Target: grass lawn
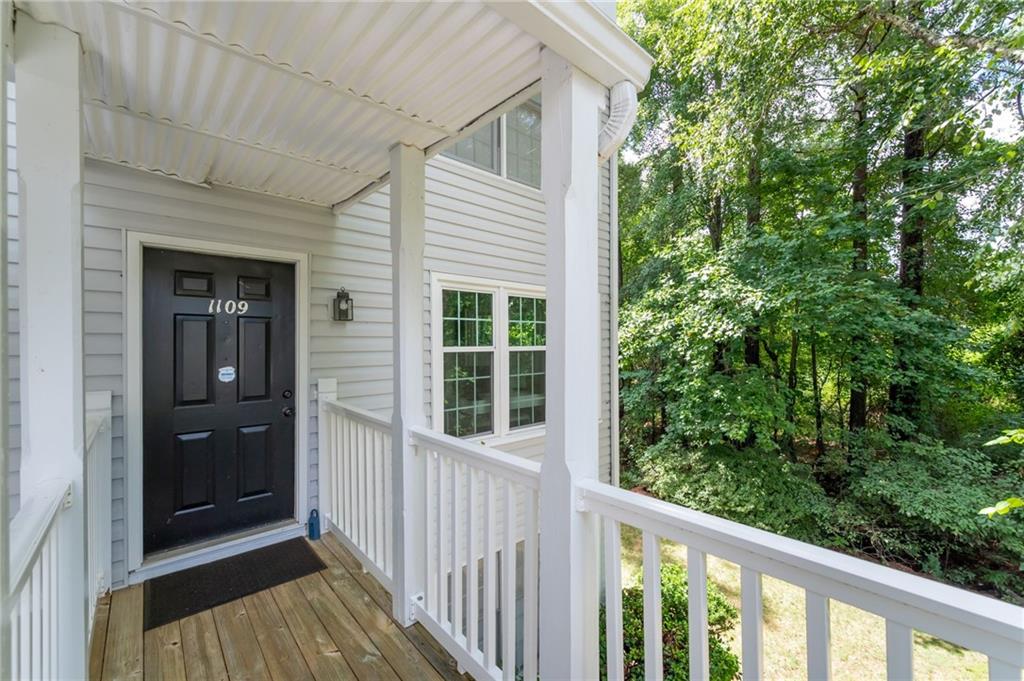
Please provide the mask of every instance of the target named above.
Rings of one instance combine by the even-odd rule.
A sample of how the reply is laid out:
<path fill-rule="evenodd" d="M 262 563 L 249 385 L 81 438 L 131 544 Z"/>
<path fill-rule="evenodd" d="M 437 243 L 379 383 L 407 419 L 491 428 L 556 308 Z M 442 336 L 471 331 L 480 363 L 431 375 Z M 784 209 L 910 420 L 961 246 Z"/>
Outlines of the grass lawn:
<path fill-rule="evenodd" d="M 806 679 L 805 592 L 798 587 L 769 577 L 763 577 L 764 647 L 765 679 L 784 681 Z M 840 602 L 832 601 L 831 615 L 833 681 L 866 681 L 885 678 L 885 624 L 882 618 Z M 987 662 L 984 656 L 920 633 L 915 633 L 914 668 L 916 680 L 949 681 L 984 681 L 987 677 Z M 710 579 L 739 611 L 740 605 L 740 569 L 737 565 L 709 555 L 708 572 Z M 638 583 L 642 567 L 642 534 L 633 528 L 623 528 L 623 587 Z M 662 542 L 662 563 L 686 563 L 684 546 Z M 741 621 L 730 635 L 729 646 L 738 657 L 741 653 Z"/>

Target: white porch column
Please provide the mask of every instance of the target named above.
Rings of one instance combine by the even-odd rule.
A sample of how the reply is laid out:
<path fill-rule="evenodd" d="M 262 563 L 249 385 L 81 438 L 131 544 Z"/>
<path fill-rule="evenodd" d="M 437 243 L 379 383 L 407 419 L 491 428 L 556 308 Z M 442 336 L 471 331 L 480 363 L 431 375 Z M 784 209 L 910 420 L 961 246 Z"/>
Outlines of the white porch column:
<path fill-rule="evenodd" d="M 600 313 L 598 279 L 598 228 L 599 180 L 598 152 L 599 110 L 606 96 L 602 86 L 547 48 L 542 52 L 542 96 L 544 107 L 542 126 L 542 183 L 547 219 L 547 433 L 540 487 L 540 677 L 546 680 L 591 679 L 598 677 L 598 542 L 592 519 L 576 510 L 575 484 L 578 480 L 597 478 L 599 450 L 598 432 L 600 389 Z"/>
<path fill-rule="evenodd" d="M 12 3 L 0 3 L 0 172 L 3 183 L 0 187 L 0 358 L 8 358 L 8 330 L 7 241 L 8 237 L 6 184 L 8 171 L 7 148 L 7 77 L 12 56 L 11 49 L 11 35 Z M 10 465 L 8 431 L 9 392 L 5 389 L 0 391 L 0 602 L 6 602 L 8 598 L 10 556 L 9 545 L 9 517 L 10 494 L 8 470 Z M 10 619 L 7 615 L 7 611 L 0 607 L 0 675 L 9 674 L 11 653 Z M 7 362 L 3 360 L 0 364 L 0 386 L 8 386 Z"/>
<path fill-rule="evenodd" d="M 392 433 L 393 565 L 393 615 L 406 627 L 413 622 L 412 599 L 423 592 L 425 581 L 425 543 L 423 522 L 425 471 L 422 459 L 410 444 L 409 427 L 426 425 L 424 402 L 424 304 L 425 156 L 421 149 L 399 143 L 390 150 L 390 232 L 392 259 L 393 359 L 394 365 Z"/>
<path fill-rule="evenodd" d="M 81 49 L 77 35 L 60 26 L 39 24 L 25 13 L 18 13 L 15 41 L 18 121 L 18 162 L 20 183 L 21 313 L 21 393 L 24 454 L 21 476 L 23 496 L 43 480 L 68 478 L 72 484 L 72 505 L 60 514 L 61 549 L 59 583 L 61 616 L 59 626 L 61 678 L 84 677 L 87 618 L 83 448 L 84 422 L 82 312 L 82 166 L 80 89 L 79 84 Z"/>

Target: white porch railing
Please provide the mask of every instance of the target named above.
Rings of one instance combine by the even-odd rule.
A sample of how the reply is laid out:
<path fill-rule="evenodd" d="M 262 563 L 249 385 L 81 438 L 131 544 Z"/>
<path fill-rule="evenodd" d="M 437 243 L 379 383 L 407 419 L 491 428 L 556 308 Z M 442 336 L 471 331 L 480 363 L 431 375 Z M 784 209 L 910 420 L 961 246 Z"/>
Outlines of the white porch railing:
<path fill-rule="evenodd" d="M 836 599 L 885 618 L 887 676 L 890 681 L 907 681 L 913 678 L 913 631 L 922 632 L 988 656 L 991 681 L 1019 681 L 1024 663 L 1024 609 L 957 588 L 594 481 L 587 481 L 578 486 L 581 508 L 604 519 L 606 622 L 609 678 L 619 680 L 623 677 L 620 525 L 630 525 L 643 531 L 643 584 L 660 584 L 660 539 L 666 539 L 687 546 L 690 680 L 699 681 L 709 677 L 706 555 L 712 554 L 741 566 L 742 671 L 744 681 L 763 678 L 761 575 L 768 575 L 804 588 L 806 595 L 806 619 L 808 678 L 815 681 L 831 679 L 829 600 Z M 662 679 L 661 648 L 662 640 L 660 594 L 657 589 L 644 588 L 645 679 Z M 957 678 L 959 671 L 950 669 L 950 678 Z"/>
<path fill-rule="evenodd" d="M 85 453 L 86 493 L 84 497 L 74 494 L 75 484 L 71 479 L 48 479 L 23 494 L 23 502 L 10 524 L 9 561 L 9 583 L 0 587 L 10 632 L 9 667 L 2 677 L 14 679 L 84 678 L 86 666 L 83 627 L 90 631 L 96 597 L 109 587 L 110 543 L 110 496 L 111 400 L 109 392 L 87 394 Z M 88 601 L 88 624 L 83 613 L 84 601 Z M 86 556 L 86 566 L 74 558 Z M 84 525 L 81 507 L 87 505 Z"/>
<path fill-rule="evenodd" d="M 415 453 L 416 479 L 425 482 L 424 508 L 406 509 L 407 532 L 422 533 L 424 550 L 401 566 L 391 565 L 390 425 L 387 420 L 321 395 L 321 454 L 330 471 L 329 499 L 320 500 L 332 520 L 329 526 L 394 595 L 393 579 L 410 570 L 418 574 L 413 607 L 415 617 L 475 679 L 538 679 L 538 499 L 541 467 L 538 463 L 419 427 L 409 429 Z M 919 631 L 988 656 L 991 681 L 1019 681 L 1024 663 L 1024 608 L 591 480 L 577 484 L 578 512 L 594 514 L 603 524 L 607 667 L 610 680 L 624 678 L 621 560 L 621 525 L 642 530 L 644 585 L 660 584 L 660 541 L 667 540 L 687 546 L 690 679 L 702 681 L 709 679 L 707 555 L 712 554 L 741 567 L 742 668 L 745 681 L 764 677 L 761 578 L 765 574 L 805 589 L 808 679 L 821 681 L 831 678 L 830 602 L 834 599 L 883 617 L 886 623 L 886 664 L 889 681 L 913 679 L 913 631 Z M 663 671 L 660 589 L 644 589 L 645 679 L 661 680 Z"/>
<path fill-rule="evenodd" d="M 392 589 L 392 551 L 391 426 L 389 420 L 364 410 L 336 401 L 332 393 L 321 390 L 319 398 L 319 447 L 320 475 L 326 477 L 330 484 L 321 484 L 321 494 L 328 494 L 320 502 L 325 528 L 333 528 L 343 543 L 386 588 Z"/>
<path fill-rule="evenodd" d="M 52 480 L 40 485 L 22 498 L 23 502 L 10 524 L 10 583 L 5 599 L 10 628 L 10 679 L 50 679 L 58 677 L 60 654 L 71 656 L 73 651 L 64 650 L 60 643 L 58 628 L 64 606 L 68 599 L 84 595 L 80 584 L 76 594 L 75 584 L 64 584 L 60 574 L 61 549 L 75 528 L 61 522 L 61 513 L 73 504 L 71 482 L 67 480 Z"/>
<path fill-rule="evenodd" d="M 426 467 L 426 508 L 413 516 L 422 517 L 426 555 L 416 557 L 426 565 L 424 592 L 415 607 L 416 617 L 474 678 L 515 679 L 520 669 L 525 680 L 537 678 L 538 648 L 538 498 L 540 465 L 532 461 L 421 428 L 412 428 L 412 441 Z M 517 650 L 517 627 L 521 627 L 522 648 Z M 522 595 L 522 615 L 517 614 L 518 595 Z M 517 556 L 519 543 L 523 546 L 521 559 Z"/>
<path fill-rule="evenodd" d="M 85 401 L 86 410 L 85 421 L 85 460 L 87 498 L 88 580 L 90 632 L 97 598 L 110 589 L 111 549 L 111 470 L 112 426 L 112 393 L 108 391 L 86 392 Z"/>

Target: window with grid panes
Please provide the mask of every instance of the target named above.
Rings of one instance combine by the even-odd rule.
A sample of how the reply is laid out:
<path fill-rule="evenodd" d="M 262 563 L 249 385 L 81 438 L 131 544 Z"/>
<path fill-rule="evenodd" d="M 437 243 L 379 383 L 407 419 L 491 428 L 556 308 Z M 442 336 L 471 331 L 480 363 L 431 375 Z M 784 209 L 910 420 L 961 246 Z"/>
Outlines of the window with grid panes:
<path fill-rule="evenodd" d="M 440 318 L 433 323 L 442 329 L 441 348 L 443 365 L 438 388 L 442 394 L 442 401 L 436 413 L 446 434 L 461 437 L 484 435 L 505 435 L 519 429 L 543 425 L 545 418 L 546 358 L 546 303 L 542 296 L 524 294 L 520 287 L 481 280 L 468 283 L 459 282 L 460 288 L 440 286 Z"/>
<path fill-rule="evenodd" d="M 534 98 L 514 109 L 506 115 L 506 173 L 509 178 L 537 188 L 541 186 L 541 112 L 539 98 Z"/>
<path fill-rule="evenodd" d="M 459 437 L 494 432 L 494 371 L 493 293 L 452 290 L 444 290 L 442 296 L 443 370 L 444 432 Z"/>
<path fill-rule="evenodd" d="M 534 188 L 540 188 L 541 180 L 541 101 L 538 95 L 473 133 L 444 150 L 442 154 Z M 504 167 L 501 163 L 504 155 Z"/>
<path fill-rule="evenodd" d="M 442 154 L 462 161 L 496 174 L 500 173 L 500 135 L 498 122 L 494 121 L 478 130 L 468 137 L 457 142 L 442 152 Z"/>
<path fill-rule="evenodd" d="M 543 423 L 545 419 L 545 355 L 546 333 L 546 301 L 540 298 L 509 295 L 508 300 L 509 389 L 509 427 L 513 429 Z"/>

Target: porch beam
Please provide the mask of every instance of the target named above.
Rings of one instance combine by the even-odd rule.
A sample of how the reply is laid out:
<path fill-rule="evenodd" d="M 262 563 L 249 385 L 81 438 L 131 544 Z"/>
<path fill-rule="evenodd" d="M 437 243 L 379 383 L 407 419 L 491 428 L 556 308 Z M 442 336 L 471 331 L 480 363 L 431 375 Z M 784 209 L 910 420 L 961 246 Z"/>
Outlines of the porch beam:
<path fill-rule="evenodd" d="M 555 52 L 546 48 L 542 53 L 542 96 L 544 104 L 542 127 L 543 190 L 547 220 L 547 436 L 540 486 L 540 601 L 540 677 L 546 679 L 598 678 L 598 540 L 593 518 L 577 509 L 576 482 L 598 478 L 600 397 L 600 310 L 598 280 L 598 236 L 599 170 L 597 159 L 600 108 L 605 100 L 605 88 Z"/>
<path fill-rule="evenodd" d="M 60 26 L 40 24 L 24 13 L 18 13 L 15 48 L 17 83 L 21 274 L 21 390 L 23 453 L 21 485 L 26 493 L 50 480 L 63 479 L 71 483 L 70 506 L 60 514 L 61 555 L 58 576 L 61 614 L 57 632 L 60 649 L 58 678 L 84 678 L 87 619 L 87 575 L 85 546 L 84 425 L 82 309 L 82 135 L 80 86 L 81 48 L 78 35 Z"/>
<path fill-rule="evenodd" d="M 425 467 L 423 457 L 411 443 L 410 428 L 427 425 L 424 401 L 424 354 L 425 348 L 423 287 L 425 228 L 425 155 L 422 149 L 398 143 L 390 151 L 390 231 L 392 262 L 393 353 L 392 479 L 393 519 L 393 615 L 406 627 L 414 622 L 413 601 L 423 593 L 425 582 L 425 535 L 422 515 L 417 515 L 425 506 Z"/>

